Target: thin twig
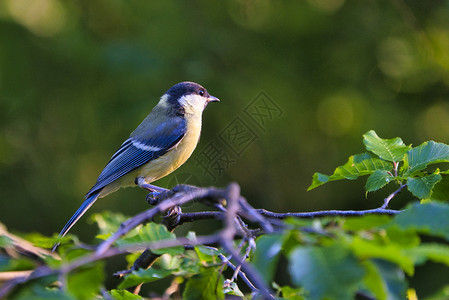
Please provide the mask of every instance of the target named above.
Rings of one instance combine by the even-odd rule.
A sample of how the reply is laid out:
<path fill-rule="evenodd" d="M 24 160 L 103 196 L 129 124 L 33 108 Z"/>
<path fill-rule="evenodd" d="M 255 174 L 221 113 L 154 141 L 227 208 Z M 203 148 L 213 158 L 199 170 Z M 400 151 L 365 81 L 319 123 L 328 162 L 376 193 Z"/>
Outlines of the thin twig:
<path fill-rule="evenodd" d="M 360 211 L 350 210 L 346 211 L 342 210 L 331 210 L 310 212 L 292 213 L 293 212 L 283 213 L 276 213 L 263 209 L 256 209 L 262 215 L 269 218 L 282 219 L 289 218 L 289 217 L 310 219 L 311 218 L 329 217 L 330 216 L 334 217 L 338 216 L 345 217 L 351 217 L 362 216 L 370 214 L 387 215 L 396 215 L 402 211 L 397 210 L 393 210 L 381 208 L 372 209 Z"/>
<path fill-rule="evenodd" d="M 381 209 L 385 209 L 387 208 L 389 203 L 393 197 L 394 197 L 401 192 L 403 188 L 407 186 L 407 184 L 401 184 L 398 189 L 389 195 L 388 197 L 384 199 L 384 204 L 379 208 Z"/>

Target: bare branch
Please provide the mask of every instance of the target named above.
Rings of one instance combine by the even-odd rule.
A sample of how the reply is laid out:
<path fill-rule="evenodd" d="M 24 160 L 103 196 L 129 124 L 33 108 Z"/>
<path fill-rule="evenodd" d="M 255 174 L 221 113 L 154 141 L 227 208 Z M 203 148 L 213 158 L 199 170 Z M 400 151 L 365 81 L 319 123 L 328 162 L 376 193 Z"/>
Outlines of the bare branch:
<path fill-rule="evenodd" d="M 379 208 L 373 209 L 358 211 L 350 210 L 346 211 L 342 210 L 331 210 L 311 212 L 291 213 L 292 212 L 286 213 L 276 213 L 263 209 L 256 209 L 262 215 L 269 218 L 279 219 L 283 219 L 291 217 L 298 218 L 317 218 L 333 216 L 349 217 L 362 216 L 370 214 L 387 215 L 395 215 L 402 212 L 398 210 L 394 210 Z"/>

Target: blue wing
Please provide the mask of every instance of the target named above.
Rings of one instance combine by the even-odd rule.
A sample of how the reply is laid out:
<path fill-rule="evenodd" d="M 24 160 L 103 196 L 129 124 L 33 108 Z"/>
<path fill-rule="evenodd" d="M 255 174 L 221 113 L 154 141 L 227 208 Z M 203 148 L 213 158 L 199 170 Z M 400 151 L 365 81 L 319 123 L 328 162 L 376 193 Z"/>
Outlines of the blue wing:
<path fill-rule="evenodd" d="M 86 195 L 85 198 L 98 191 L 109 184 L 146 163 L 159 157 L 166 153 L 173 147 L 178 144 L 185 134 L 186 130 L 186 122 L 184 118 L 178 117 L 171 117 L 165 122 L 146 132 L 132 136 L 124 142 L 116 153 L 112 157 L 104 169 L 99 176 L 96 183 Z"/>

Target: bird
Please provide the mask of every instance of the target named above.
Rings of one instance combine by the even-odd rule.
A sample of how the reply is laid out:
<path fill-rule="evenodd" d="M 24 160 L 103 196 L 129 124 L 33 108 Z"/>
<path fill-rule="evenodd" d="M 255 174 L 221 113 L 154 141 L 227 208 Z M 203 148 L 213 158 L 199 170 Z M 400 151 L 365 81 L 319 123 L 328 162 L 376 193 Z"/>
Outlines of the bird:
<path fill-rule="evenodd" d="M 122 187 L 138 186 L 152 192 L 157 192 L 164 189 L 149 184 L 169 174 L 181 166 L 191 155 L 199 142 L 202 124 L 202 114 L 208 103 L 221 101 L 216 97 L 210 95 L 204 87 L 197 83 L 186 81 L 173 86 L 164 93 L 157 104 L 143 121 L 130 135 L 113 155 L 98 177 L 96 182 L 85 196 L 85 200 L 59 233 L 59 238 L 63 238 L 72 227 L 94 203 L 98 199 L 106 196 Z M 53 246 L 53 251 L 58 247 L 59 243 Z"/>

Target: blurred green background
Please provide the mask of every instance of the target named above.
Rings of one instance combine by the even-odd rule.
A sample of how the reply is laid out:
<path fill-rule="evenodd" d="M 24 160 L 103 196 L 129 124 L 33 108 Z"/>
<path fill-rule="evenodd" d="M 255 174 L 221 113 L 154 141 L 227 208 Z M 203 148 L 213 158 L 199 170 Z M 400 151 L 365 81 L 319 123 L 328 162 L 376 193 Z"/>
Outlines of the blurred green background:
<path fill-rule="evenodd" d="M 333 183 L 306 193 L 314 172 L 331 173 L 335 167 L 344 163 L 349 155 L 363 152 L 362 134 L 373 128 L 383 138 L 402 137 L 406 143 L 416 145 L 431 139 L 449 144 L 449 1 L 356 1 L 334 0 L 284 1 L 270 0 L 188 1 L 109 1 L 3 0 L 0 5 L 0 219 L 9 229 L 25 232 L 36 231 L 49 235 L 58 232 L 78 207 L 109 158 L 152 108 L 164 92 L 177 82 L 187 80 L 199 82 L 222 101 L 211 105 L 205 110 L 201 142 L 193 156 L 180 170 L 156 183 L 169 188 L 176 182 L 223 186 L 230 181 L 240 182 L 243 193 L 254 206 L 276 211 L 310 211 L 328 209 L 366 209 L 380 206 L 388 190 L 364 196 L 364 181 Z M 126 189 L 99 200 L 86 215 L 107 209 L 133 215 L 147 208 L 144 190 Z M 251 109 L 263 109 L 262 102 L 277 108 L 261 125 L 251 118 Z M 82 237 L 93 238 L 95 228 L 84 218 L 71 230 Z M 245 127 L 248 135 L 229 147 L 228 132 Z M 391 203 L 393 208 L 401 208 L 412 196 L 406 192 Z M 206 162 L 207 151 L 213 148 L 218 156 Z M 210 162 L 208 171 L 201 165 Z"/>

